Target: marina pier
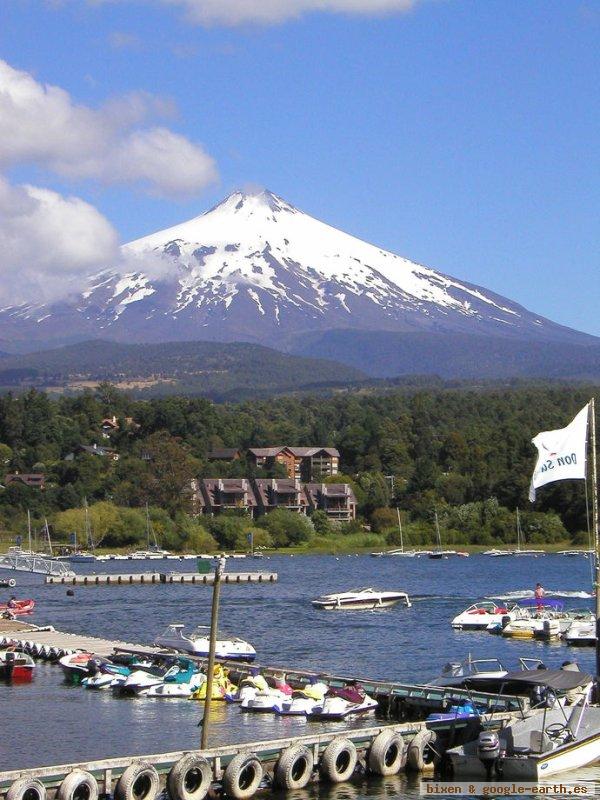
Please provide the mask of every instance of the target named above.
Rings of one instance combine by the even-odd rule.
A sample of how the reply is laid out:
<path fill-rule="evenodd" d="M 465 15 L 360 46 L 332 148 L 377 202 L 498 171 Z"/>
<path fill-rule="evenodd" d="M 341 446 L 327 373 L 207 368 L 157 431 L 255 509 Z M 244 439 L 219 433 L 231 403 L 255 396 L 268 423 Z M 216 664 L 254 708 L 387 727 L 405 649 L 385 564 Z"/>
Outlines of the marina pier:
<path fill-rule="evenodd" d="M 210 585 L 214 584 L 214 573 L 186 573 L 174 572 L 170 573 L 147 572 L 122 574 L 108 573 L 73 575 L 47 575 L 44 583 L 52 585 L 96 586 L 119 585 L 128 585 L 187 584 Z M 237 572 L 239 573 L 225 573 L 221 579 L 223 583 L 230 584 L 261 583 L 273 583 L 277 581 L 278 577 L 277 573 Z"/>
<path fill-rule="evenodd" d="M 76 800 L 81 796 L 97 799 L 99 794 L 114 796 L 115 800 L 153 800 L 162 788 L 167 788 L 170 800 L 202 800 L 211 789 L 222 788 L 228 796 L 242 800 L 267 787 L 289 790 L 302 788 L 314 780 L 336 783 L 348 781 L 358 772 L 392 776 L 404 769 L 430 773 L 442 750 L 472 735 L 473 720 L 458 719 L 432 724 L 421 722 L 348 729 L 267 741 L 228 745 L 203 751 L 193 750 L 132 757 L 126 757 L 0 772 L 0 794 L 7 800 Z M 492 714 L 482 723 L 484 727 L 499 726 L 511 717 L 507 714 Z"/>

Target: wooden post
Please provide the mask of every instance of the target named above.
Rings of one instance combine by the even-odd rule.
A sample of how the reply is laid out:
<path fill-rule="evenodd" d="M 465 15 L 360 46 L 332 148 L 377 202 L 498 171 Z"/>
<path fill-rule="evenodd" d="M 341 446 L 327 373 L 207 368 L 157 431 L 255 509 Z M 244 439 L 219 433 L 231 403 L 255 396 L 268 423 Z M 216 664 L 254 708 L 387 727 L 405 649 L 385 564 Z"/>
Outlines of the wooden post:
<path fill-rule="evenodd" d="M 213 679 L 217 635 L 218 627 L 218 617 L 219 601 L 221 577 L 225 569 L 225 557 L 221 556 L 216 561 L 213 588 L 210 632 L 209 649 L 207 669 L 206 692 L 204 707 L 204 714 L 202 722 L 201 739 L 200 750 L 206 750 L 208 743 L 209 720 L 210 715 L 212 695 Z"/>
<path fill-rule="evenodd" d="M 600 678 L 600 544 L 599 539 L 600 535 L 599 524 L 598 491 L 598 477 L 596 447 L 596 430 L 595 407 L 594 396 L 590 400 L 591 432 L 592 491 L 593 532 L 594 542 L 595 579 L 594 581 L 596 597 L 595 601 L 596 621 L 596 678 Z"/>

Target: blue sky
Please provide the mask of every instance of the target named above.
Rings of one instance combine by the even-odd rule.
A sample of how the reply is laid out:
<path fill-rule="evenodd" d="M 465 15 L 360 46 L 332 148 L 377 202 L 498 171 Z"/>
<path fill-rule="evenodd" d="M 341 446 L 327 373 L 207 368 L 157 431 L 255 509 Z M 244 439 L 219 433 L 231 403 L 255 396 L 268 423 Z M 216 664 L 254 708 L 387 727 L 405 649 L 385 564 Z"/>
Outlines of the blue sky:
<path fill-rule="evenodd" d="M 237 187 L 264 186 L 320 219 L 419 262 L 496 291 L 562 324 L 600 335 L 598 304 L 600 100 L 600 3 L 595 0 L 422 0 L 403 10 L 406 0 L 388 0 L 387 15 L 368 14 L 375 0 L 354 0 L 360 13 L 345 14 L 346 0 L 323 0 L 329 11 L 301 13 L 316 0 L 288 0 L 300 15 L 292 19 L 240 20 L 244 9 L 278 7 L 272 0 L 116 0 L 112 2 L 3 0 L 0 27 L 0 58 L 38 83 L 62 87 L 73 105 L 97 109 L 115 98 L 138 93 L 162 97 L 161 110 L 146 110 L 143 124 L 151 117 L 196 147 L 198 158 L 212 159 L 212 167 L 198 160 L 196 181 L 177 174 L 175 192 L 155 175 L 140 187 L 140 174 L 119 161 L 122 180 L 108 175 L 110 161 L 98 168 L 66 167 L 56 156 L 40 158 L 33 151 L 5 156 L 4 174 L 12 186 L 25 182 L 84 199 L 102 215 L 125 241 L 196 215 Z M 232 11 L 228 18 L 214 18 L 220 6 Z"/>

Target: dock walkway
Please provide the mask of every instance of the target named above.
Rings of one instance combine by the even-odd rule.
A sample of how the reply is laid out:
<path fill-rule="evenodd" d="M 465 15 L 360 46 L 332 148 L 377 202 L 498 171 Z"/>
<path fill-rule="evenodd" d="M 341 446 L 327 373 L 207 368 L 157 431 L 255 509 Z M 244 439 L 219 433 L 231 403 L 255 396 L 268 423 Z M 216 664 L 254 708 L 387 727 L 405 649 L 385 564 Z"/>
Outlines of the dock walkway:
<path fill-rule="evenodd" d="M 45 584 L 58 585 L 94 586 L 127 585 L 191 584 L 206 585 L 212 585 L 214 581 L 214 573 L 182 573 L 178 572 L 164 573 L 151 572 L 149 573 L 137 573 L 115 574 L 108 573 L 59 576 L 48 575 L 45 580 Z M 240 572 L 238 573 L 225 573 L 221 578 L 221 582 L 226 584 L 273 583 L 277 581 L 278 573 L 264 573 Z"/>

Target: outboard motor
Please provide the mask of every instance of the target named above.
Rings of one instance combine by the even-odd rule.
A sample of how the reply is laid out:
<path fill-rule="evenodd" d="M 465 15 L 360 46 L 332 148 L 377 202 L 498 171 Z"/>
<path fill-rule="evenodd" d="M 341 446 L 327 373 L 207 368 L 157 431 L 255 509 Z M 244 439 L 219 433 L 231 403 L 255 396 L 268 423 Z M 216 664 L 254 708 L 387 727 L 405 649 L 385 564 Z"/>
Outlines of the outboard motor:
<path fill-rule="evenodd" d="M 492 731 L 484 731 L 479 734 L 477 745 L 477 754 L 479 759 L 486 769 L 486 778 L 489 782 L 492 776 L 492 772 L 500 754 L 500 741 L 497 733 Z"/>
<path fill-rule="evenodd" d="M 512 620 L 509 614 L 503 615 L 501 619 L 501 626 L 503 630 Z"/>

